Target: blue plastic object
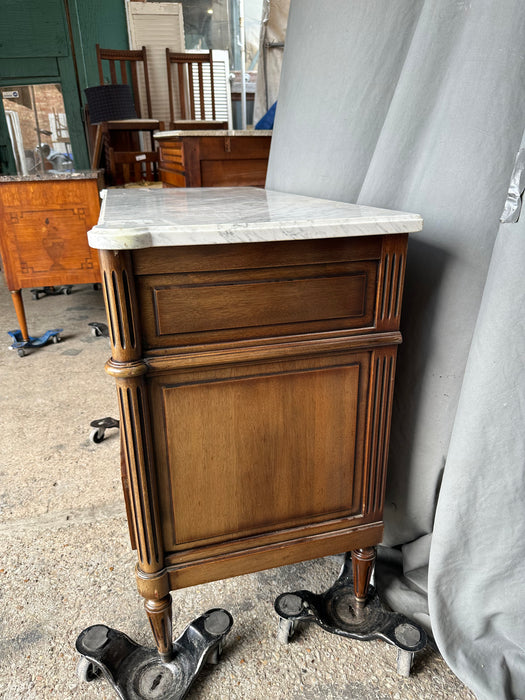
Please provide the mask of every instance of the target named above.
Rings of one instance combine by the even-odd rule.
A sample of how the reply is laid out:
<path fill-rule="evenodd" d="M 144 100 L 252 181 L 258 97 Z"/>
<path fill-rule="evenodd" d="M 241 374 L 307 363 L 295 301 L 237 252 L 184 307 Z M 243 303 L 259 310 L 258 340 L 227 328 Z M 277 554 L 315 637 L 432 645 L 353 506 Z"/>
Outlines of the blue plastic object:
<path fill-rule="evenodd" d="M 254 128 L 258 130 L 272 130 L 274 125 L 275 115 L 276 110 L 277 102 L 274 103 L 265 114 L 257 123 Z"/>
<path fill-rule="evenodd" d="M 60 341 L 59 335 L 63 329 L 54 329 L 46 331 L 43 335 L 37 337 L 32 337 L 30 336 L 28 340 L 24 340 L 20 330 L 8 331 L 7 332 L 14 341 L 11 345 L 11 349 L 17 350 L 19 355 L 21 356 L 25 355 L 25 350 L 28 349 L 41 347 L 49 342 L 50 340 L 55 343 Z"/>

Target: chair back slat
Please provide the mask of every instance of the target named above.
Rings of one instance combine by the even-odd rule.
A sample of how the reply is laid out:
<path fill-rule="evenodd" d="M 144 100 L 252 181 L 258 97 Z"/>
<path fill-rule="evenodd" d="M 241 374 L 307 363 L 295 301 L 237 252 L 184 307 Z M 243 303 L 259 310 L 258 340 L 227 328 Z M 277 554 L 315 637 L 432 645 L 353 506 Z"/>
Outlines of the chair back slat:
<path fill-rule="evenodd" d="M 109 64 L 111 81 L 112 85 L 117 83 L 116 70 L 115 61 L 110 59 Z"/>
<path fill-rule="evenodd" d="M 210 67 L 210 83 L 212 99 L 212 104 L 211 102 L 212 110 L 212 119 L 214 120 L 216 119 L 215 96 L 214 82 L 213 67 L 213 63 Z"/>
<path fill-rule="evenodd" d="M 135 62 L 131 62 L 130 65 L 132 90 L 134 95 L 139 95 L 139 85 L 138 80 L 137 65 Z M 142 116 L 140 108 L 140 105 L 136 99 L 135 104 L 138 118 L 141 118 Z"/>
<path fill-rule="evenodd" d="M 120 79 L 121 84 L 128 84 L 128 64 L 131 74 L 131 82 L 136 112 L 139 117 L 146 116 L 151 119 L 152 115 L 151 99 L 147 59 L 147 53 L 145 45 L 140 49 L 127 50 L 107 49 L 102 48 L 97 43 L 96 47 L 98 71 L 100 84 L 105 84 L 102 60 L 108 61 L 110 74 L 110 79 L 112 84 L 118 84 Z M 140 103 L 139 82 L 138 65 L 141 64 L 145 90 L 147 107 L 147 115 L 143 115 L 143 110 Z M 117 70 L 116 63 L 120 64 L 120 78 L 117 77 Z"/>
<path fill-rule="evenodd" d="M 187 82 L 189 89 L 189 108 L 190 112 L 189 117 L 194 120 L 196 117 L 195 101 L 194 86 L 194 64 L 189 63 L 184 67 L 186 68 Z"/>
<path fill-rule="evenodd" d="M 126 66 L 126 61 L 120 61 L 121 80 L 123 84 L 127 84 L 128 80 L 128 76 Z M 132 64 L 133 66 L 136 64 Z M 116 83 L 116 79 L 115 77 L 115 81 Z"/>
<path fill-rule="evenodd" d="M 166 48 L 168 84 L 168 92 L 170 104 L 170 116 L 171 122 L 175 122 L 175 105 L 173 81 L 174 77 L 172 69 L 173 64 L 177 66 L 177 77 L 179 96 L 179 102 L 182 120 L 196 120 L 195 90 L 198 89 L 198 102 L 200 109 L 199 121 L 216 120 L 216 114 L 212 54 L 211 50 L 206 53 L 173 52 Z M 206 114 L 206 100 L 203 64 L 209 64 L 211 114 Z"/>
<path fill-rule="evenodd" d="M 197 64 L 198 78 L 199 91 L 200 99 L 200 111 L 201 115 L 205 115 L 204 91 L 203 66 L 202 62 Z M 210 62 L 210 73 L 212 73 L 212 66 Z M 212 94 L 212 104 L 213 102 L 213 91 Z"/>
<path fill-rule="evenodd" d="M 180 104 L 181 114 L 186 114 L 186 99 L 185 90 L 179 88 L 180 92 Z M 184 85 L 184 66 L 180 62 L 177 66 L 178 76 L 178 82 L 179 86 Z"/>

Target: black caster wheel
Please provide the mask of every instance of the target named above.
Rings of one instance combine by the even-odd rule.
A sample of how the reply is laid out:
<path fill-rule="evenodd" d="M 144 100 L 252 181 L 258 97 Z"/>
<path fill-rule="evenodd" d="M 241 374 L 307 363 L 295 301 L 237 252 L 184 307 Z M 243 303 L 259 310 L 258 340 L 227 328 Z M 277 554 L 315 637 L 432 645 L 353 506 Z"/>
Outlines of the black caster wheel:
<path fill-rule="evenodd" d="M 61 337 L 58 335 L 54 335 L 56 336 L 52 336 L 52 342 L 55 344 L 59 343 L 61 341 Z"/>
<path fill-rule="evenodd" d="M 217 645 L 210 653 L 206 660 L 207 663 L 211 665 L 216 665 L 219 663 L 223 648 L 223 644 L 222 639 Z"/>
<path fill-rule="evenodd" d="M 105 337 L 109 338 L 109 331 L 107 325 L 102 323 L 96 322 L 92 322 L 88 324 L 91 328 L 91 332 L 93 336 L 98 337 Z"/>
<path fill-rule="evenodd" d="M 94 429 L 94 430 L 90 432 L 89 438 L 91 442 L 95 444 L 99 444 L 104 440 L 105 434 L 105 429 L 101 428 L 97 429 Z"/>
<path fill-rule="evenodd" d="M 17 351 L 17 353 L 19 357 L 23 357 L 27 354 L 25 350 L 22 348 L 18 348 Z"/>
<path fill-rule="evenodd" d="M 91 682 L 97 679 L 101 674 L 99 667 L 85 657 L 81 657 L 78 662 L 77 667 L 77 677 L 83 682 Z"/>
<path fill-rule="evenodd" d="M 304 604 L 301 597 L 292 593 L 288 593 L 280 595 L 275 604 L 275 609 L 279 616 L 277 635 L 277 640 L 282 644 L 288 644 L 295 633 L 299 624 L 299 620 L 293 617 L 300 615 L 304 610 Z"/>
<path fill-rule="evenodd" d="M 90 441 L 95 444 L 101 443 L 104 439 L 105 435 L 105 431 L 108 429 L 117 428 L 118 430 L 120 424 L 118 420 L 110 417 L 107 417 L 102 419 L 98 419 L 90 423 L 90 427 L 93 428 L 89 436 Z"/>

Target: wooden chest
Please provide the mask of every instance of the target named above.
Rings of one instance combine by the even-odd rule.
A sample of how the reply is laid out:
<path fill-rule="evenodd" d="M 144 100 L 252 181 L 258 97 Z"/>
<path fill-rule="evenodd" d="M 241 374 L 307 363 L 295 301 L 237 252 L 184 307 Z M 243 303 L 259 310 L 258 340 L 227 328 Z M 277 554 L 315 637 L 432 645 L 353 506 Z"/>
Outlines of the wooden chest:
<path fill-rule="evenodd" d="M 132 538 L 138 552 L 137 580 L 161 651 L 168 644 L 169 590 L 326 555 L 375 546 L 380 542 L 396 352 L 401 339 L 399 327 L 408 232 L 422 227 L 418 216 L 247 188 L 227 188 L 210 190 L 111 191 L 90 240 L 99 250 L 113 352 L 106 370 L 116 378 L 123 432 L 124 484 Z"/>

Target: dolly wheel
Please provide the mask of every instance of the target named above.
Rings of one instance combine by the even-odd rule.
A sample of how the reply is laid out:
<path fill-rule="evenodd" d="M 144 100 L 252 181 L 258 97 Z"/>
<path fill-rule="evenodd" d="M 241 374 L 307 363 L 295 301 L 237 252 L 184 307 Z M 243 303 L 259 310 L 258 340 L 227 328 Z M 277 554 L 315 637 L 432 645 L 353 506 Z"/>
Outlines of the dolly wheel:
<path fill-rule="evenodd" d="M 293 636 L 297 625 L 296 621 L 280 617 L 279 620 L 277 635 L 277 640 L 282 644 L 288 644 L 290 640 Z"/>
<path fill-rule="evenodd" d="M 94 664 L 85 657 L 82 656 L 79 660 L 77 666 L 77 675 L 80 680 L 84 682 L 91 682 L 100 676 L 100 669 Z"/>
<path fill-rule="evenodd" d="M 95 444 L 99 444 L 104 440 L 105 434 L 105 429 L 101 428 L 97 428 L 99 429 L 95 429 L 90 433 L 89 438 L 91 442 Z"/>

